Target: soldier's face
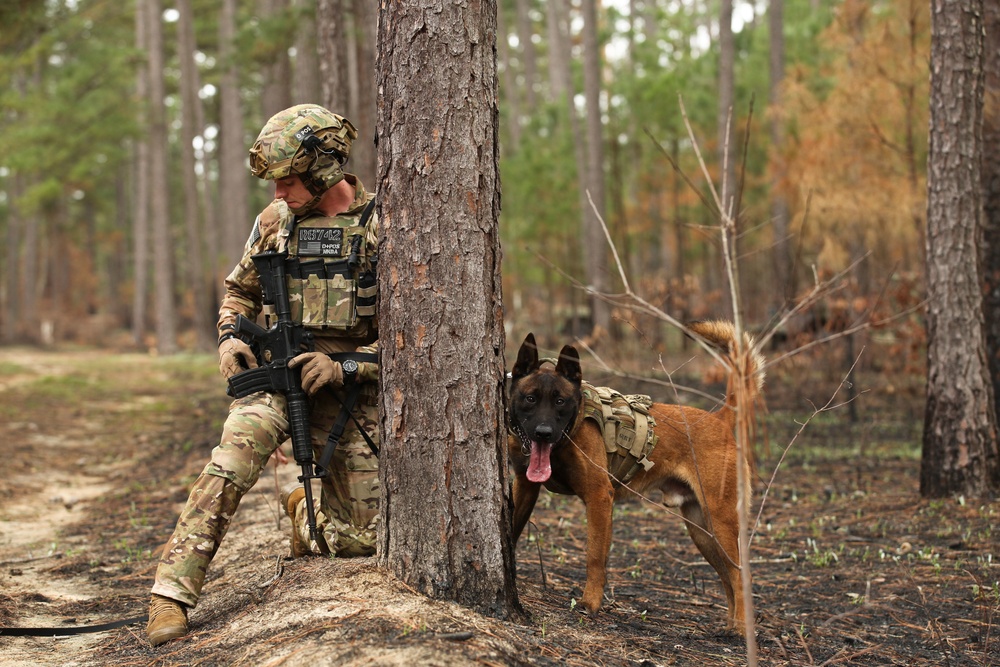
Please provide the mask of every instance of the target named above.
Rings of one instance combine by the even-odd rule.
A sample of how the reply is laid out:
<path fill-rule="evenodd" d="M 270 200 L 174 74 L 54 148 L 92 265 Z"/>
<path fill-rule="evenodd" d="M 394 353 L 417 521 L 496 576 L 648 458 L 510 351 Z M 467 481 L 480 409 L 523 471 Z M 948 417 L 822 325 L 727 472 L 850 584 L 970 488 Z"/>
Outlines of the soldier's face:
<path fill-rule="evenodd" d="M 310 202 L 313 197 L 303 183 L 298 175 L 293 174 L 285 178 L 275 180 L 275 199 L 280 199 L 285 201 L 289 208 L 294 212 Z"/>

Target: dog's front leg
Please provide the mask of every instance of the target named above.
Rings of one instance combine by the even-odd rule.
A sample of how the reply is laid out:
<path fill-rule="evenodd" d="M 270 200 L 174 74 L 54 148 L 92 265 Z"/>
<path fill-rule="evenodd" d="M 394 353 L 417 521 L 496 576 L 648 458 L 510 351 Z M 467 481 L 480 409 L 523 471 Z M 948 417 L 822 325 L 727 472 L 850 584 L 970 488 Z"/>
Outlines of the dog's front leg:
<path fill-rule="evenodd" d="M 609 484 L 602 484 L 590 493 L 580 496 L 586 505 L 588 527 L 587 534 L 587 580 L 581 604 L 588 613 L 596 613 L 601 607 L 606 580 L 607 561 L 610 548 L 612 532 L 613 490 Z"/>
<path fill-rule="evenodd" d="M 516 544 L 530 517 L 540 492 L 541 484 L 532 482 L 522 475 L 516 475 L 513 484 L 513 498 L 514 504 L 512 534 L 514 544 Z"/>

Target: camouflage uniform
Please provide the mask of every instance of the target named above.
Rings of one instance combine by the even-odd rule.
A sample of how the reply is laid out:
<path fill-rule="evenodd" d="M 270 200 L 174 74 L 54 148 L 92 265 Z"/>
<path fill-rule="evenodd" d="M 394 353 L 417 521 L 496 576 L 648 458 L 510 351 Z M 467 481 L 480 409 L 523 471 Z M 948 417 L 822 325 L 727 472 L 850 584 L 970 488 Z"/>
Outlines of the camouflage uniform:
<path fill-rule="evenodd" d="M 195 482 L 169 542 L 165 545 L 151 592 L 195 607 L 205 580 L 207 568 L 218 549 L 242 497 L 252 488 L 273 452 L 289 438 L 286 401 L 282 395 L 260 392 L 232 401 L 219 446 L 214 449 L 209 463 Z M 379 492 L 377 461 L 353 420 L 349 420 L 331 463 L 329 475 L 322 480 L 322 492 L 316 500 L 318 526 L 331 553 L 340 556 L 365 556 L 375 552 Z M 288 251 L 290 232 L 298 222 L 282 200 L 276 200 L 259 215 L 240 262 L 226 280 L 227 290 L 220 309 L 219 327 L 234 322 L 238 313 L 253 320 L 262 309 L 261 285 L 250 256 L 267 250 Z M 363 317 L 350 327 L 337 332 L 315 331 L 315 349 L 323 353 L 377 351 L 374 311 L 371 317 Z M 339 410 L 344 391 L 325 386 L 310 401 L 310 425 L 315 458 L 319 458 Z M 364 383 L 353 414 L 375 443 L 379 443 L 377 399 L 378 364 L 361 362 L 356 381 Z M 365 206 L 373 197 L 352 174 L 343 177 L 356 188 L 354 204 L 338 217 L 360 218 Z M 366 228 L 365 249 L 370 256 L 377 245 L 377 220 L 373 215 Z M 308 538 L 303 500 L 295 512 L 294 529 Z M 300 304 L 298 312 L 308 318 L 308 304 Z"/>

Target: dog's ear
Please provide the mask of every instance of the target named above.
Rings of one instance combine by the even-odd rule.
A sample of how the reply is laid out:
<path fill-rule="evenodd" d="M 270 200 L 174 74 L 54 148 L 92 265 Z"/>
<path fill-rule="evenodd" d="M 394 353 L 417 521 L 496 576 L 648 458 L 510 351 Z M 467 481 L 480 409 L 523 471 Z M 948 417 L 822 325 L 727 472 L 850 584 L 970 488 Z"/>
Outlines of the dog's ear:
<path fill-rule="evenodd" d="M 531 373 L 539 366 L 537 346 L 533 333 L 528 333 L 521 346 L 511 376 L 513 381 Z"/>
<path fill-rule="evenodd" d="M 556 372 L 564 377 L 576 386 L 580 386 L 582 379 L 582 373 L 579 355 L 575 347 L 569 345 L 565 345 L 560 352 L 558 362 L 556 368 Z"/>

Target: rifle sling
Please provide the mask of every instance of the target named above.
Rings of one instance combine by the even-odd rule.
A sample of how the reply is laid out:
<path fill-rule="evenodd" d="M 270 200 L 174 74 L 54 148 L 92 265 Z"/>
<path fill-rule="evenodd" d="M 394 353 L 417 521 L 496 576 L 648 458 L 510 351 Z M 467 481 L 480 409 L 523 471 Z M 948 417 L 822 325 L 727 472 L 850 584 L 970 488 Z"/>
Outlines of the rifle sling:
<path fill-rule="evenodd" d="M 327 469 L 348 421 L 354 408 L 361 389 L 360 384 L 352 383 L 348 389 L 345 398 L 341 403 L 341 409 L 329 435 L 321 456 L 316 465 L 318 474 L 323 475 Z"/>

